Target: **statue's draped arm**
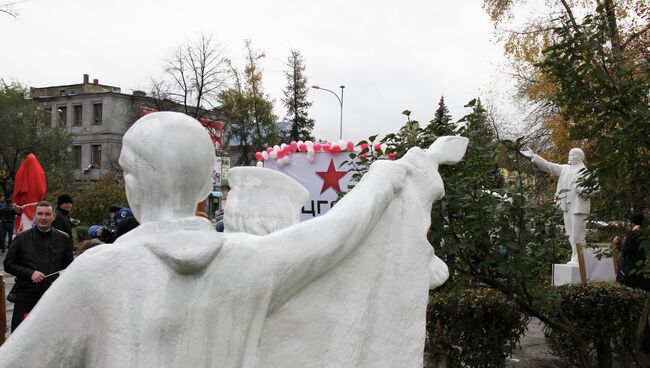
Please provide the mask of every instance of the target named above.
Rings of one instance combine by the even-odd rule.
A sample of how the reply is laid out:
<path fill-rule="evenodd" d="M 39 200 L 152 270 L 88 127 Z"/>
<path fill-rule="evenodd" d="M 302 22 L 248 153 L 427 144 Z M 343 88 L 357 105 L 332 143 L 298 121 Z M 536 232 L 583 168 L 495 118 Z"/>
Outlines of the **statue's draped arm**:
<path fill-rule="evenodd" d="M 405 183 L 406 174 L 408 169 L 406 165 L 398 161 L 377 161 L 356 187 L 342 199 L 325 215 L 259 238 L 261 255 L 268 266 L 276 285 L 270 307 L 271 312 L 303 287 L 317 278 L 346 256 L 365 239 L 379 218 Z"/>

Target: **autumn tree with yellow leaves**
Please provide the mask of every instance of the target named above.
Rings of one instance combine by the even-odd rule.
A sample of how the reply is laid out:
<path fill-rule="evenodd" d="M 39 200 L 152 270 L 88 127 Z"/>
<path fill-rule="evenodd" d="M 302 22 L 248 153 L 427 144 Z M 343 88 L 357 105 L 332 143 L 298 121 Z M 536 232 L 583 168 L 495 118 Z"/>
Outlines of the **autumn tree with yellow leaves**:
<path fill-rule="evenodd" d="M 596 188 L 596 177 L 599 182 L 596 214 L 603 217 L 620 218 L 626 213 L 643 211 L 650 208 L 650 197 L 646 188 L 650 178 L 650 25 L 650 13 L 645 0 L 553 0 L 545 2 L 547 12 L 541 12 L 536 8 L 537 17 L 529 18 L 523 27 L 516 15 L 521 6 L 540 5 L 536 1 L 484 0 L 484 7 L 497 27 L 505 45 L 505 51 L 513 60 L 519 88 L 519 95 L 535 104 L 535 117 L 551 137 L 551 148 L 544 156 L 562 163 L 570 147 L 583 147 L 587 153 L 588 165 L 593 172 L 592 179 L 586 183 Z"/>

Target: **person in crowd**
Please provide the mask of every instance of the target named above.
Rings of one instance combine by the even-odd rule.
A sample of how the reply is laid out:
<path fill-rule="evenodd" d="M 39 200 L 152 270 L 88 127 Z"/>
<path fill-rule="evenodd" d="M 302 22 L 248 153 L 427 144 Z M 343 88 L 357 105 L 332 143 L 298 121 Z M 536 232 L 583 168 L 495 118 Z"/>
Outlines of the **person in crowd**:
<path fill-rule="evenodd" d="M 77 258 L 79 256 L 87 250 L 94 247 L 98 245 L 104 244 L 99 239 L 93 238 L 95 239 L 91 239 L 85 240 L 79 243 L 79 247 L 77 252 L 76 253 Z"/>
<path fill-rule="evenodd" d="M 67 234 L 71 240 L 72 238 L 72 229 L 73 225 L 70 218 L 69 214 L 72 209 L 73 205 L 73 200 L 69 194 L 65 194 L 65 193 L 58 196 L 57 200 L 56 217 L 53 223 L 53 227 Z"/>
<path fill-rule="evenodd" d="M 52 226 L 55 218 L 55 212 L 50 202 L 43 201 L 36 204 L 35 213 L 35 227 L 18 234 L 8 251 L 4 261 L 4 270 L 17 277 L 11 292 L 15 297 L 15 302 L 11 325 L 12 333 L 31 311 L 46 291 L 58 277 L 60 271 L 64 270 L 73 261 L 73 252 L 71 239 L 68 235 Z"/>
<path fill-rule="evenodd" d="M 639 213 L 631 215 L 627 218 L 632 228 L 627 233 L 623 241 L 619 235 L 612 240 L 620 252 L 618 267 L 618 271 L 616 279 L 619 283 L 631 287 L 650 291 L 650 280 L 643 275 L 642 271 L 647 256 L 645 250 L 641 245 L 642 241 L 647 240 L 647 235 L 643 232 L 644 215 Z M 640 351 L 646 354 L 650 353 L 650 329 L 647 325 L 640 340 Z"/>
<path fill-rule="evenodd" d="M 112 243 L 115 241 L 116 237 L 115 229 L 111 229 L 102 225 L 93 225 L 88 228 L 88 237 L 91 239 L 96 239 L 104 243 Z"/>
<path fill-rule="evenodd" d="M 650 279 L 646 278 L 641 272 L 642 268 L 637 266 L 640 261 L 646 261 L 646 255 L 645 250 L 641 247 L 641 243 L 644 238 L 642 228 L 644 221 L 644 214 L 634 214 L 627 217 L 631 225 L 631 230 L 627 232 L 623 242 L 620 236 L 616 236 L 613 241 L 620 251 L 620 255 L 618 267 L 617 281 L 625 285 L 646 290 L 650 290 Z"/>
<path fill-rule="evenodd" d="M 114 212 L 114 217 L 116 224 L 115 229 L 111 229 L 103 225 L 92 225 L 88 230 L 88 236 L 92 239 L 97 239 L 104 243 L 113 243 L 116 239 L 137 227 L 139 223 L 133 215 L 131 209 L 127 208 L 122 208 Z"/>
<path fill-rule="evenodd" d="M 117 238 L 125 234 L 134 229 L 140 225 L 134 216 L 134 215 L 130 208 L 124 208 L 117 212 L 115 217 L 117 223 L 116 234 Z"/>
<path fill-rule="evenodd" d="M 11 247 L 13 236 L 14 226 L 16 217 L 19 213 L 16 208 L 16 207 L 11 204 L 10 201 L 3 196 L 0 196 L 0 251 L 5 254 L 5 237 L 7 240 L 7 248 Z"/>

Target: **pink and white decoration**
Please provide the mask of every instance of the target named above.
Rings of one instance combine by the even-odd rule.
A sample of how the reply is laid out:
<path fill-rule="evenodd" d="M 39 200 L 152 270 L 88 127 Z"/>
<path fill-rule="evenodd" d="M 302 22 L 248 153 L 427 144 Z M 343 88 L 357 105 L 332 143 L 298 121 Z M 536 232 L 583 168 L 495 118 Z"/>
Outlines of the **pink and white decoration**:
<path fill-rule="evenodd" d="M 350 151 L 359 153 L 368 148 L 368 144 L 356 145 L 351 141 L 325 142 L 293 142 L 289 144 L 276 145 L 256 154 L 259 166 L 279 171 L 289 176 L 297 181 L 309 191 L 310 197 L 303 207 L 301 212 L 301 222 L 324 214 L 332 208 L 337 200 L 339 191 L 347 192 L 352 174 L 348 171 L 353 167 L 348 163 L 341 165 L 345 160 L 350 161 Z M 385 146 L 375 143 L 370 148 L 374 151 L 385 150 Z M 389 159 L 394 159 L 394 154 L 389 154 Z"/>

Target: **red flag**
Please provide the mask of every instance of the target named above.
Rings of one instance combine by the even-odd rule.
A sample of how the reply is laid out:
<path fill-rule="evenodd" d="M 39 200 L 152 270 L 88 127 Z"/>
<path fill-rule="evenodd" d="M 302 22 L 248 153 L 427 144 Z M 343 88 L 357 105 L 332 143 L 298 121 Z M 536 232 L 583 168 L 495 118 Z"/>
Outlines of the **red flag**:
<path fill-rule="evenodd" d="M 40 164 L 35 156 L 29 153 L 21 165 L 16 174 L 12 198 L 14 204 L 23 208 L 22 215 L 16 221 L 16 232 L 20 232 L 31 228 L 33 223 L 35 208 L 35 204 L 44 200 L 47 188 L 46 183 L 45 174 Z"/>

